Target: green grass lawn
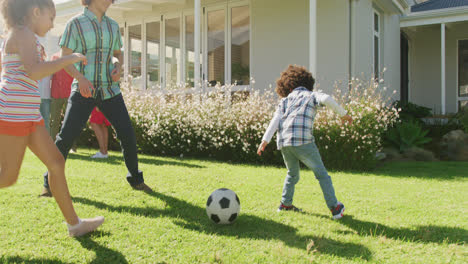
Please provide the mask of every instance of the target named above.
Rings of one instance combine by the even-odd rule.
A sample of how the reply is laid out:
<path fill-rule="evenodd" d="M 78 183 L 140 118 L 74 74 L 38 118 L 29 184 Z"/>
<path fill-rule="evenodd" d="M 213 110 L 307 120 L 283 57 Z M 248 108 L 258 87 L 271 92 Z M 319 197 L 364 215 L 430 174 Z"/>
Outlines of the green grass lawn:
<path fill-rule="evenodd" d="M 147 182 L 156 192 L 149 194 L 131 190 L 125 179 L 126 169 L 120 153 L 112 152 L 109 160 L 93 160 L 88 158 L 95 150 L 79 149 L 79 153 L 70 155 L 67 164 L 67 177 L 77 212 L 81 217 L 106 216 L 106 222 L 97 232 L 79 239 L 68 238 L 61 213 L 53 199 L 37 197 L 41 190 L 44 166 L 30 151 L 26 155 L 18 183 L 12 187 L 0 190 L 0 263 L 364 263 L 466 263 L 468 259 L 467 241 L 468 237 L 468 176 L 468 163 L 444 162 L 430 163 L 416 162 L 387 164 L 371 173 L 353 173 L 331 172 L 338 199 L 346 205 L 346 215 L 342 220 L 333 221 L 324 201 L 320 188 L 311 171 L 303 170 L 295 193 L 295 205 L 304 209 L 305 213 L 277 213 L 285 172 L 284 168 L 241 165 L 191 159 L 178 159 L 140 155 L 140 166 Z M 233 225 L 219 226 L 210 222 L 205 211 L 206 200 L 212 191 L 222 187 L 230 188 L 238 194 L 241 202 L 241 215 Z"/>

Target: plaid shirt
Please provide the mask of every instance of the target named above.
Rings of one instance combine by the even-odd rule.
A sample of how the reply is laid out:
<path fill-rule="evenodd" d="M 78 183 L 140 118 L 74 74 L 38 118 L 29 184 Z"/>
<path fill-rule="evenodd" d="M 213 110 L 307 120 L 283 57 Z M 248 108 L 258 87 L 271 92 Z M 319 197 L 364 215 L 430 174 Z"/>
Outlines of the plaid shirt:
<path fill-rule="evenodd" d="M 89 64 L 78 63 L 74 65 L 93 85 L 92 95 L 95 99 L 100 91 L 102 100 L 108 99 L 120 94 L 120 89 L 119 82 L 112 82 L 111 73 L 114 67 L 112 63 L 113 52 L 121 49 L 122 45 L 121 35 L 118 23 L 105 15 L 102 18 L 101 24 L 94 13 L 85 8 L 83 13 L 71 19 L 68 23 L 60 41 L 59 45 L 70 49 L 74 52 L 84 54 L 87 58 Z M 72 91 L 78 91 L 78 81 L 75 79 L 72 84 Z"/>
<path fill-rule="evenodd" d="M 313 131 L 313 125 L 316 113 L 316 109 L 319 104 L 316 98 L 315 93 L 310 91 L 303 87 L 297 88 L 281 101 L 278 107 L 280 111 L 281 118 L 279 124 L 277 138 L 278 150 L 284 146 L 298 146 L 314 142 Z"/>
<path fill-rule="evenodd" d="M 288 146 L 299 146 L 314 142 L 313 127 L 317 109 L 319 106 L 326 105 L 343 117 L 347 112 L 340 106 L 336 102 L 333 98 L 328 95 L 323 93 L 310 91 L 303 87 L 298 87 L 291 92 L 286 98 L 283 98 L 279 104 L 274 116 L 262 140 L 269 142 L 275 131 L 278 130 L 277 137 L 277 143 L 278 149 Z"/>

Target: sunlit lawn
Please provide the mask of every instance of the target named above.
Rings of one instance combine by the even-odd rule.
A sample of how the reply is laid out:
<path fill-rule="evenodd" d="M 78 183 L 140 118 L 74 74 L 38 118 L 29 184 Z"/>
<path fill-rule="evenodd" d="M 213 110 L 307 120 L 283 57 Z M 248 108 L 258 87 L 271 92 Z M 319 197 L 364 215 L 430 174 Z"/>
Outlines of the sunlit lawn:
<path fill-rule="evenodd" d="M 304 209 L 305 213 L 277 213 L 285 172 L 284 168 L 233 164 L 191 159 L 178 159 L 140 155 L 141 166 L 147 184 L 154 188 L 154 193 L 148 194 L 132 190 L 125 181 L 126 170 L 120 153 L 112 151 L 110 160 L 91 160 L 92 150 L 80 149 L 78 154 L 71 154 L 67 163 L 67 177 L 78 214 L 83 218 L 102 214 L 107 219 L 99 231 L 79 239 L 67 238 L 66 226 L 54 200 L 36 197 L 41 192 L 42 177 L 45 167 L 28 151 L 23 165 L 18 183 L 13 187 L 0 190 L 0 263 L 311 263 L 466 263 L 468 259 L 466 242 L 468 237 L 468 180 L 468 163 L 395 163 L 386 165 L 369 174 L 331 172 L 338 198 L 346 205 L 346 217 L 339 221 L 333 221 L 326 207 L 318 184 L 310 171 L 303 170 L 295 193 L 295 205 Z M 206 200 L 212 191 L 223 186 L 235 190 L 241 201 L 241 216 L 232 226 L 218 226 L 210 222 L 205 211 Z"/>

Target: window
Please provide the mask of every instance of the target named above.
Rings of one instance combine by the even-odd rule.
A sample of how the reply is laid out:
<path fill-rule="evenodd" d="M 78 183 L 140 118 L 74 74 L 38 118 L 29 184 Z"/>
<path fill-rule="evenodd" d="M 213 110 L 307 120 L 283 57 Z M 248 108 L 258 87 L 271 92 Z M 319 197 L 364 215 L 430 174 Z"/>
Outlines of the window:
<path fill-rule="evenodd" d="M 458 96 L 460 101 L 459 106 L 460 107 L 467 105 L 468 101 L 468 40 L 459 40 L 458 43 Z"/>
<path fill-rule="evenodd" d="M 459 100 L 458 107 L 459 110 L 463 108 L 468 107 L 468 100 L 461 100 L 460 102 Z"/>
<path fill-rule="evenodd" d="M 133 79 L 132 80 L 132 84 L 136 87 L 142 87 L 141 79 L 142 75 L 141 68 L 142 45 L 141 34 L 141 25 L 134 25 L 128 27 L 129 32 L 129 36 L 130 42 L 129 40 L 130 60 L 129 59 L 130 68 L 129 75 L 131 75 Z"/>
<path fill-rule="evenodd" d="M 132 85 L 136 87 L 157 88 L 165 89 L 169 88 L 194 87 L 195 75 L 195 17 L 193 11 L 184 10 L 175 13 L 163 14 L 146 22 L 142 19 L 141 25 L 130 25 L 126 28 L 125 37 L 127 61 L 125 70 L 132 79 Z M 229 83 L 240 85 L 250 85 L 250 22 L 250 9 L 247 1 L 236 1 L 232 3 L 228 1 L 226 3 L 203 8 L 201 17 L 200 62 L 200 81 L 206 81 L 211 87 L 218 83 L 222 85 Z M 143 52 L 147 53 L 142 56 Z"/>
<path fill-rule="evenodd" d="M 381 64 L 380 55 L 380 38 L 381 31 L 380 16 L 378 12 L 374 10 L 373 21 L 373 66 L 374 78 L 378 79 L 380 75 L 380 62 Z"/>
<path fill-rule="evenodd" d="M 165 59 L 166 81 L 166 87 L 175 87 L 180 84 L 180 80 L 179 76 L 180 70 L 181 47 L 180 32 L 180 18 L 165 19 L 165 42 L 166 46 L 165 51 Z"/>
<path fill-rule="evenodd" d="M 210 86 L 214 86 L 218 83 L 224 84 L 225 80 L 225 10 L 217 10 L 215 11 L 209 11 L 207 14 L 207 45 L 208 49 L 207 53 L 208 55 L 207 62 L 208 66 L 207 73 L 207 79 Z"/>
<path fill-rule="evenodd" d="M 146 33 L 147 55 L 147 68 L 146 66 L 147 74 L 147 86 L 146 84 L 147 89 L 154 89 L 160 86 L 160 45 L 161 41 L 160 30 L 160 21 L 152 22 L 146 24 Z"/>
<path fill-rule="evenodd" d="M 248 85 L 250 81 L 250 15 L 248 6 L 243 6 L 239 7 L 233 7 L 231 12 L 231 79 L 233 84 L 242 85 Z"/>
<path fill-rule="evenodd" d="M 195 56 L 194 51 L 195 47 L 195 35 L 194 31 L 195 23 L 193 15 L 185 16 L 185 73 L 185 83 L 186 87 L 194 87 L 194 72 Z"/>

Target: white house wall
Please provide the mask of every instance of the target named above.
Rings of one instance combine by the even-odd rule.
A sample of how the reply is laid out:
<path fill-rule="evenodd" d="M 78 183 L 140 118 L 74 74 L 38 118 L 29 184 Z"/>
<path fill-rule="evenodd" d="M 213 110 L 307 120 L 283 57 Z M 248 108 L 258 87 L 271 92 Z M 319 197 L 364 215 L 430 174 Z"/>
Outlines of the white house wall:
<path fill-rule="evenodd" d="M 288 64 L 309 65 L 309 29 L 308 0 L 296 0 L 292 1 L 276 0 L 251 0 L 252 28 L 252 52 L 251 57 L 252 61 L 251 68 L 252 76 L 256 82 L 255 87 L 258 89 L 266 88 L 275 84 L 275 80 L 279 77 L 279 73 L 285 69 Z"/>
<path fill-rule="evenodd" d="M 371 78 L 372 69 L 373 41 L 372 21 L 373 17 L 373 12 L 372 1 L 366 0 L 361 0 L 359 1 L 352 1 L 354 5 L 352 9 L 352 32 L 353 36 L 352 51 L 352 75 L 356 77 L 361 77 L 362 74 L 364 78 Z"/>
<path fill-rule="evenodd" d="M 433 109 L 435 114 L 441 114 L 441 108 L 441 34 L 440 25 L 419 27 L 415 29 L 406 30 L 410 38 L 411 55 L 410 74 L 410 101 Z M 460 39 L 468 39 L 468 32 L 466 29 L 466 24 L 450 25 L 446 30 L 446 113 L 452 113 L 457 112 L 457 79 L 458 75 L 457 56 L 458 47 L 457 42 Z"/>
<path fill-rule="evenodd" d="M 400 45 L 400 34 L 401 34 L 398 15 L 387 15 L 383 17 L 384 21 L 384 28 L 383 49 L 381 69 L 386 68 L 386 70 L 383 75 L 384 84 L 388 89 L 388 96 L 393 95 L 393 99 L 400 99 L 400 90 L 401 84 L 400 80 L 401 76 L 400 53 L 401 48 Z M 393 91 L 396 91 L 396 94 L 393 94 Z"/>
<path fill-rule="evenodd" d="M 265 87 L 274 86 L 280 72 L 290 64 L 309 66 L 309 0 L 284 1 L 280 0 L 251 0 L 252 24 L 252 76 L 256 81 L 256 87 L 261 89 Z M 329 93 L 333 91 L 334 83 L 341 81 L 342 85 L 346 85 L 349 73 L 349 5 L 340 0 L 318 0 L 317 5 L 317 40 L 318 44 L 317 73 L 317 82 L 319 89 Z"/>
<path fill-rule="evenodd" d="M 416 32 L 409 32 L 410 44 L 410 83 L 409 87 L 410 91 L 410 96 L 409 100 L 413 103 L 431 108 L 440 113 L 441 109 L 440 105 L 441 91 L 441 59 L 440 52 L 441 48 L 440 37 L 440 26 L 427 26 L 429 27 L 418 28 Z"/>
<path fill-rule="evenodd" d="M 317 76 L 318 88 L 328 93 L 332 93 L 335 81 L 340 88 L 346 87 L 350 73 L 349 70 L 349 4 L 343 4 L 343 0 L 323 0 L 318 2 L 318 10 L 317 14 L 318 18 L 317 33 L 318 50 L 317 67 Z"/>
<path fill-rule="evenodd" d="M 378 1 L 364 0 L 353 0 L 352 15 L 352 66 L 351 73 L 353 77 L 369 79 L 373 72 L 373 10 L 378 11 L 381 16 L 381 45 L 380 68 L 382 72 L 385 67 L 386 70 L 383 75 L 385 83 L 384 84 L 388 89 L 389 96 L 393 94 L 393 90 L 398 92 L 392 97 L 399 100 L 400 86 L 400 33 L 399 14 L 395 13 L 391 13 L 382 6 L 378 4 Z"/>
<path fill-rule="evenodd" d="M 318 0 L 317 5 L 317 43 L 318 47 L 317 70 L 317 79 L 319 87 L 326 92 L 331 93 L 335 82 L 342 82 L 341 87 L 345 86 L 349 76 L 370 78 L 372 73 L 373 53 L 373 11 L 375 7 L 379 8 L 377 1 L 367 0 L 354 1 L 330 0 Z M 308 36 L 309 0 L 282 1 L 278 0 L 255 0 L 251 2 L 252 14 L 252 58 L 253 76 L 257 81 L 257 87 L 273 84 L 279 72 L 289 64 L 295 64 L 308 65 Z M 400 81 L 400 33 L 399 14 L 381 7 L 382 23 L 382 36 L 380 69 L 386 68 L 384 79 L 390 95 L 394 89 L 398 92 L 393 97 L 399 99 Z M 352 16 L 352 61 L 350 70 L 350 37 L 349 33 L 350 13 L 350 2 L 355 2 L 355 6 Z"/>

